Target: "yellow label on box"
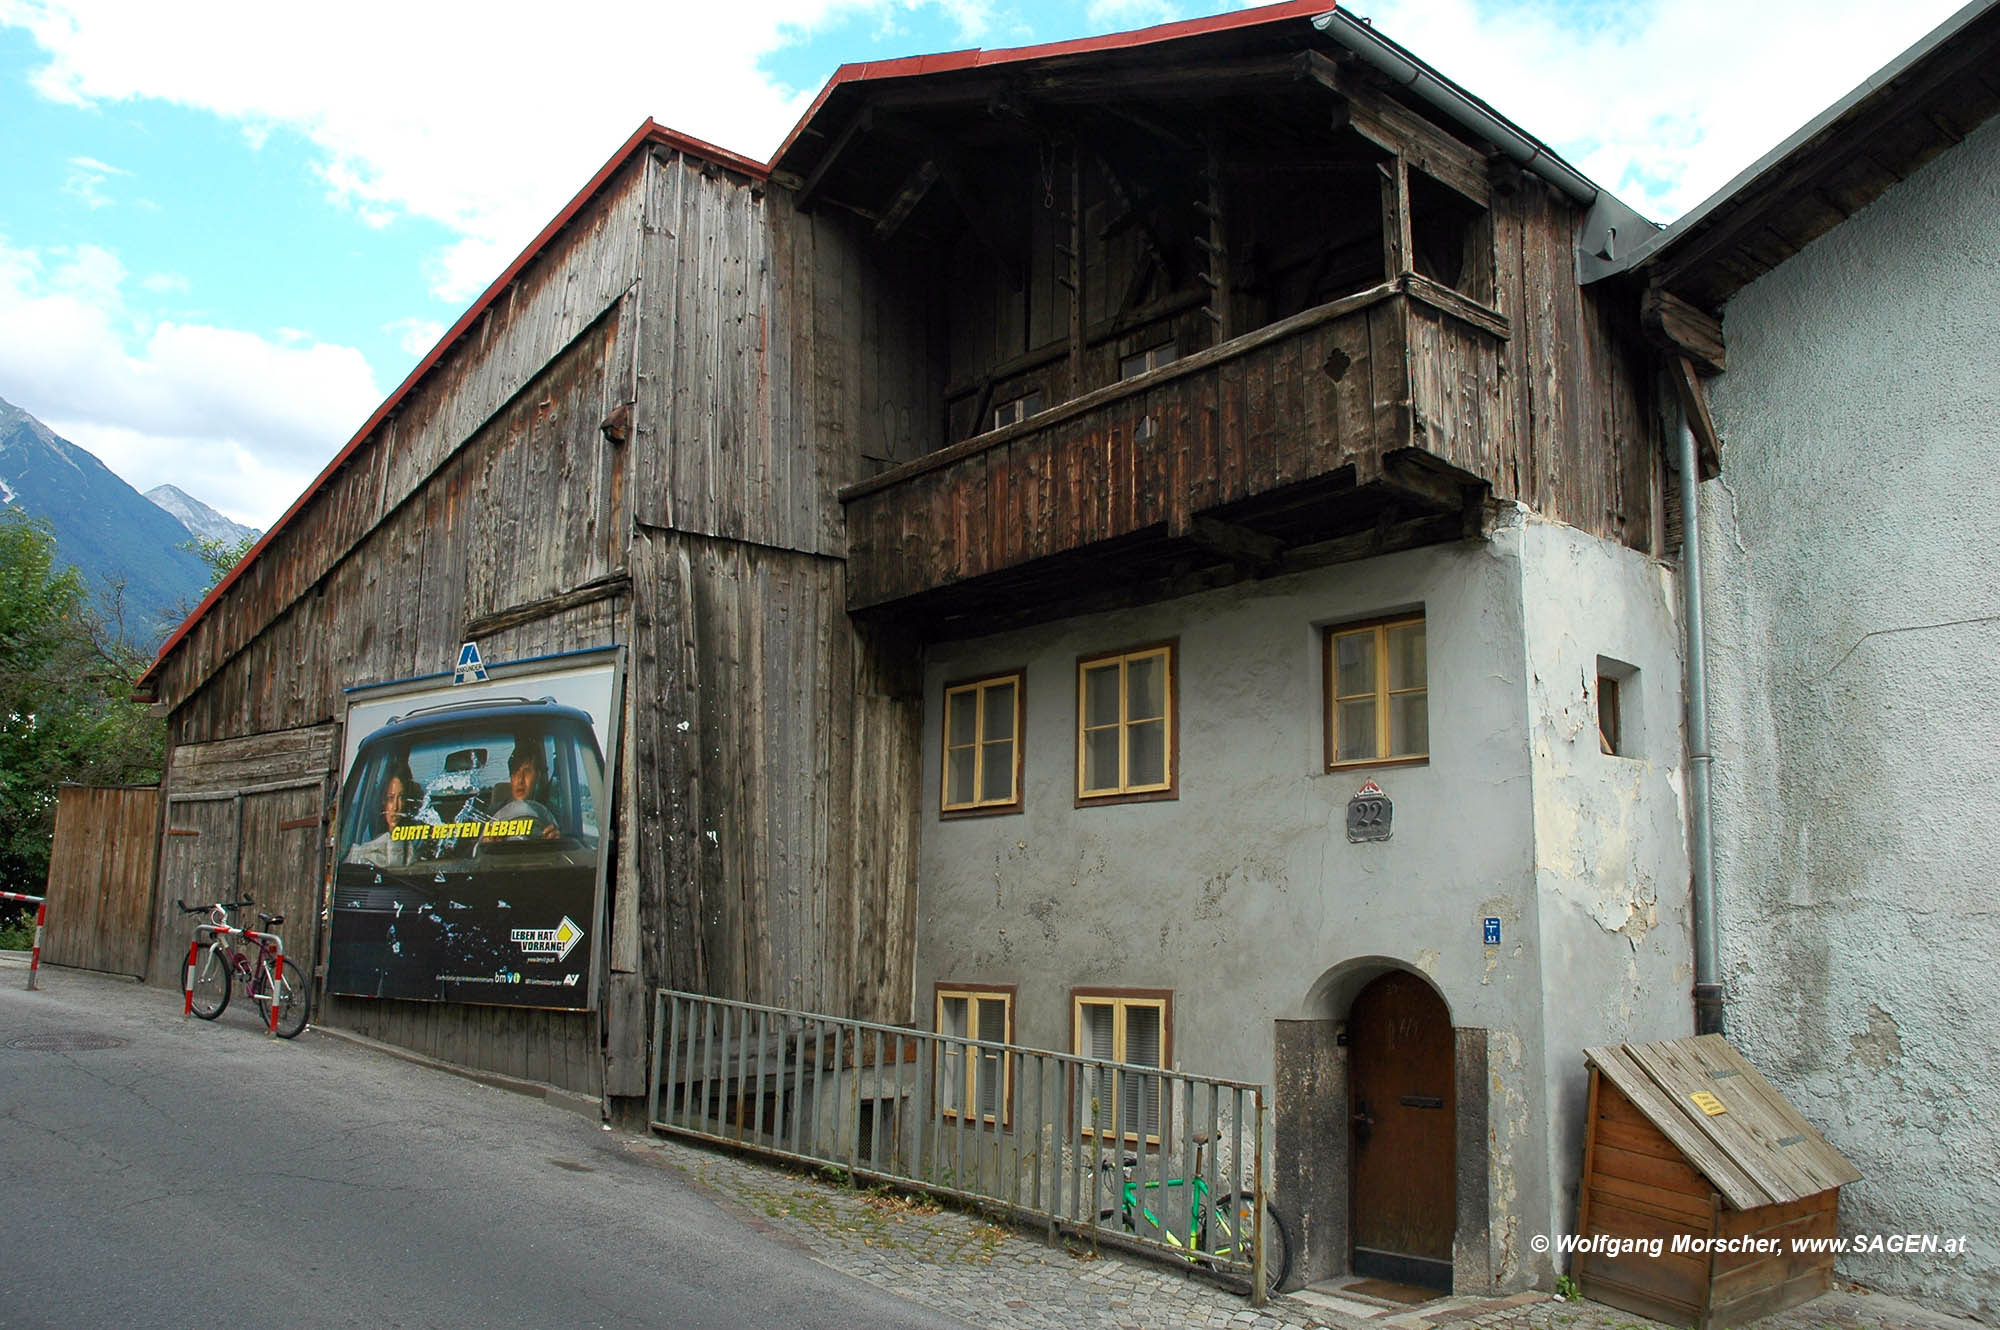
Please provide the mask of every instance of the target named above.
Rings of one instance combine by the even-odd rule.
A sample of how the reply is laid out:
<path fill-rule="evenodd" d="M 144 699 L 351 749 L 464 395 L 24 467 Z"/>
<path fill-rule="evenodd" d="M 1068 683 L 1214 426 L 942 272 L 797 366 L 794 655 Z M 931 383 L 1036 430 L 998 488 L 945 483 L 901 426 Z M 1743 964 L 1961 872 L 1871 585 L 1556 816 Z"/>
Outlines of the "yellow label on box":
<path fill-rule="evenodd" d="M 1703 1092 L 1697 1092 L 1690 1095 L 1690 1100 L 1708 1116 L 1724 1115 L 1727 1111 L 1723 1103 L 1713 1093 Z"/>

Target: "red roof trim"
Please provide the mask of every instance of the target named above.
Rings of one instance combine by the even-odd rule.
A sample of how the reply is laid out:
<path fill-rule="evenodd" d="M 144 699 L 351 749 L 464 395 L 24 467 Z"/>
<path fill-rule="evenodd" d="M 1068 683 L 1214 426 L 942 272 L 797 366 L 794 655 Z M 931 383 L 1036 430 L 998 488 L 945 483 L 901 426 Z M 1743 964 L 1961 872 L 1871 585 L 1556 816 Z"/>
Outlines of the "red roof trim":
<path fill-rule="evenodd" d="M 834 91 L 843 84 L 1012 64 L 1061 56 L 1122 50 L 1194 36 L 1300 18 L 1309 19 L 1336 9 L 1335 0 L 1286 0 L 1278 3 L 1123 32 L 1023 47 L 988 51 L 977 48 L 888 60 L 845 64 L 838 68 L 773 156 L 772 165 L 782 160 Z"/>
<path fill-rule="evenodd" d="M 646 120 L 491 285 L 480 296 L 377 409 L 279 519 L 164 642 L 151 666 L 135 685 L 135 691 L 148 695 L 155 684 L 155 672 L 195 625 L 354 454 L 390 414 L 545 247 L 589 204 L 608 182 L 639 150 L 652 143 L 666 146 L 761 181 L 768 177 L 768 169 L 761 163 Z"/>
<path fill-rule="evenodd" d="M 655 142 L 760 181 L 768 179 L 770 166 L 661 126 L 649 118 L 456 322 L 278 520 L 168 638 L 134 690 L 149 698 L 161 664 L 244 572 L 362 446 L 376 429 L 538 254 L 589 203 L 615 173 L 642 147 Z M 1123 32 L 1024 47 L 986 51 L 977 48 L 897 59 L 841 65 L 770 160 L 780 161 L 836 88 L 844 84 L 1012 64 L 1067 55 L 1125 50 L 1187 37 L 1317 16 L 1335 8 L 1335 0 L 1285 0 L 1279 3 Z"/>

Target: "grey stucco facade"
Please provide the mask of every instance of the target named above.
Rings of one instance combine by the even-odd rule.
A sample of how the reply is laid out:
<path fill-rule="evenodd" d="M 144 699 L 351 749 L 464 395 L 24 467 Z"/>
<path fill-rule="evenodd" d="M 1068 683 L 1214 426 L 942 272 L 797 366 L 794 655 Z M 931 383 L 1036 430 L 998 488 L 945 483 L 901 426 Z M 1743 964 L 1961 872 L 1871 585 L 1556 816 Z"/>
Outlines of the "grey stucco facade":
<path fill-rule="evenodd" d="M 1709 387 L 1724 449 L 1721 478 L 1704 486 L 1721 941 L 1730 1037 L 1859 1167 L 1865 1178 L 1842 1193 L 1845 1232 L 1970 1234 L 1971 1255 L 1850 1255 L 1842 1269 L 1874 1287 L 1948 1301 L 1992 1317 L 2000 1308 L 2000 1191 L 1992 1181 L 2000 1147 L 1993 1045 L 2000 1036 L 2000 990 L 1990 978 L 2000 931 L 1991 885 L 2000 873 L 2000 725 L 1995 719 L 1992 660 L 2000 653 L 2000 585 L 1993 576 L 1992 515 L 2000 500 L 2000 160 L 2000 121 L 1992 121 L 1736 296 L 1725 309 L 1730 368 Z"/>
<path fill-rule="evenodd" d="M 1573 1227 L 1581 1156 L 1587 1044 L 1688 1034 L 1691 1020 L 1676 579 L 1660 562 L 1509 506 L 1497 512 L 1489 536 L 929 649 L 916 1002 L 925 1016 L 933 982 L 1017 986 L 1016 1042 L 1068 1050 L 1073 986 L 1172 989 L 1171 1061 L 1185 1070 L 1274 1084 L 1280 1209 L 1303 1236 L 1305 1274 L 1345 1269 L 1347 1117 L 1342 1026 L 1359 988 L 1388 969 L 1422 974 L 1447 1004 L 1459 1059 L 1458 1221 L 1453 1271 L 1457 1286 L 1516 1288 L 1553 1276 L 1529 1240 Z M 1172 800 L 1078 807 L 1076 796 L 1078 658 L 1164 640 L 1175 643 L 1178 675 L 1178 793 Z M 1427 623 L 1430 757 L 1420 765 L 1325 770 L 1323 627 L 1418 609 Z M 1024 801 L 1018 814 L 940 819 L 940 709 L 948 683 L 1025 669 Z M 1395 802 L 1392 840 L 1352 845 L 1346 836 L 1346 801 L 1370 778 Z M 1601 657 L 1624 667 L 1625 756 L 1600 751 L 1594 693 Z M 1501 920 L 1501 944 L 1485 944 L 1484 919 Z"/>

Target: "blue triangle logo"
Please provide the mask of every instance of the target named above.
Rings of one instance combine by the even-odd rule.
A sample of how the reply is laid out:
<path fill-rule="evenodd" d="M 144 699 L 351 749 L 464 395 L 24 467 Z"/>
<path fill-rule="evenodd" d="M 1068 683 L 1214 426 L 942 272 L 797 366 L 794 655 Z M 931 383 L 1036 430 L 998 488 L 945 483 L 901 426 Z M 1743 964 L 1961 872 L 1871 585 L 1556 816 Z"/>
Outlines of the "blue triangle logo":
<path fill-rule="evenodd" d="M 487 681 L 488 673 L 475 643 L 467 642 L 460 647 L 454 674 L 454 684 Z"/>

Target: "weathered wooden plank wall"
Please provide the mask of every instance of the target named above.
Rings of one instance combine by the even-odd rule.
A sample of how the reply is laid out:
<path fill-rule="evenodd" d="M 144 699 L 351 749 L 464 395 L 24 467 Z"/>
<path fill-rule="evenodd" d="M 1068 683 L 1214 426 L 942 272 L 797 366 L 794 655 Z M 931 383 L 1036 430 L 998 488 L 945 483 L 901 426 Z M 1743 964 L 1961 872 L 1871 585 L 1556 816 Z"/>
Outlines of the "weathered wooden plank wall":
<path fill-rule="evenodd" d="M 435 473 L 428 485 L 387 514 L 320 578 L 313 593 L 282 610 L 174 714 L 177 738 L 183 743 L 344 718 L 344 688 L 447 669 L 470 623 L 622 572 L 625 518 L 621 510 L 625 454 L 600 433 L 607 400 L 619 396 L 627 382 L 616 313 L 592 325 Z M 552 650 L 607 644 L 601 639 L 552 642 Z"/>
<path fill-rule="evenodd" d="M 175 908 L 177 898 L 191 903 L 251 897 L 260 912 L 283 915 L 287 923 L 278 930 L 295 957 L 316 958 L 324 872 L 325 821 L 341 728 L 332 723 L 174 747 L 169 754 L 164 825 L 149 830 L 149 837 L 159 836 L 159 888 L 152 915 L 153 951 L 146 972 L 153 983 L 177 986 L 194 922 Z"/>
<path fill-rule="evenodd" d="M 159 787 L 104 787 L 67 785 L 61 787 L 46 892 L 48 908 L 42 958 L 50 964 L 121 974 L 142 975 L 146 972 L 158 840 Z"/>
<path fill-rule="evenodd" d="M 1576 206 L 1539 182 L 1530 179 L 1497 200 L 1494 214 L 1497 263 L 1496 306 L 1513 324 L 1499 385 L 1499 417 L 1512 444 L 1501 453 L 1496 496 L 1517 499 L 1544 515 L 1650 553 L 1658 553 L 1655 516 L 1659 487 L 1657 413 L 1652 409 L 1651 361 L 1638 341 L 1637 319 L 1598 289 L 1583 289 L 1576 280 Z"/>
<path fill-rule="evenodd" d="M 488 434 L 497 416 L 538 405 L 523 400 L 549 364 L 593 329 L 612 329 L 637 277 L 643 196 L 636 162 L 622 170 L 518 278 L 339 471 L 324 482 L 310 505 L 293 519 L 161 667 L 160 699 L 173 707 L 242 653 L 304 597 L 320 595 L 327 571 L 347 561 L 397 510 L 422 504 L 425 516 L 452 516 L 457 503 L 439 509 L 438 474 L 461 448 Z M 377 629 L 404 638 L 391 654 L 414 658 L 420 629 L 436 627 L 437 606 L 413 587 L 400 587 L 408 605 Z M 426 543 L 427 523 L 404 516 L 401 557 L 375 571 L 389 581 L 438 546 Z M 313 709 L 325 701 L 312 675 L 278 678 L 286 710 Z M 592 435 L 609 409 L 630 398 L 629 372 L 604 382 L 593 404 L 604 409 L 588 423 Z M 540 474 L 523 458 L 507 478 L 510 496 Z M 504 510 L 486 514 L 490 525 L 509 525 Z M 222 686 L 228 697 L 242 692 L 239 679 Z M 570 503 L 564 507 L 574 521 L 583 510 Z M 472 579 L 468 591 L 488 585 Z"/>
<path fill-rule="evenodd" d="M 907 645 L 862 640 L 846 615 L 841 561 L 683 533 L 647 530 L 633 548 L 638 613 L 656 629 L 636 642 L 628 684 L 633 714 L 649 718 L 636 731 L 635 766 L 661 778 L 640 783 L 634 826 L 639 881 L 659 898 L 648 903 L 644 972 L 693 988 L 752 1000 L 887 1019 L 908 1019 L 913 932 L 919 712 Z"/>

